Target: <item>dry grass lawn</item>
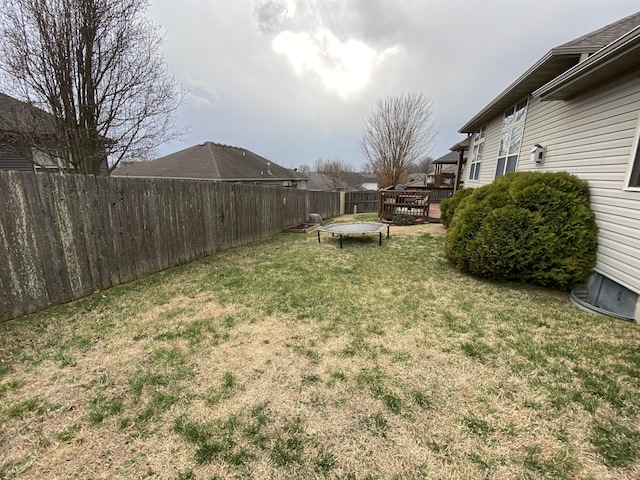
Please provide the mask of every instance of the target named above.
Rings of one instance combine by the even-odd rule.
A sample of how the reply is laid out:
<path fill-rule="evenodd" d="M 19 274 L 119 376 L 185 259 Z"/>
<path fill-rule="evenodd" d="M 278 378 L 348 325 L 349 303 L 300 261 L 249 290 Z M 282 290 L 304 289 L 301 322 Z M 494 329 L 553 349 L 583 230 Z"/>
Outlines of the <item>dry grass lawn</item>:
<path fill-rule="evenodd" d="M 428 479 L 635 479 L 640 478 L 640 330 L 637 325 L 593 315 L 571 306 L 566 293 L 508 284 L 494 284 L 460 274 L 448 265 L 442 254 L 444 229 L 439 224 L 395 228 L 379 248 L 376 236 L 346 237 L 343 249 L 328 235 L 318 245 L 316 234 L 282 234 L 270 240 L 235 249 L 0 326 L 0 478 L 128 478 L 187 479 L 243 478 Z"/>

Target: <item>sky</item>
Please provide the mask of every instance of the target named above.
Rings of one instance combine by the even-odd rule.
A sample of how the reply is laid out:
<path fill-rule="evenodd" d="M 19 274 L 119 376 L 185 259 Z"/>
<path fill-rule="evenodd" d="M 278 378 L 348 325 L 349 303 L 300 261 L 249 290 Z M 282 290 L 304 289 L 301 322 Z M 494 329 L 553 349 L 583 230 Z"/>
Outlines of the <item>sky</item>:
<path fill-rule="evenodd" d="M 640 10 L 640 0 L 187 0 L 151 0 L 148 13 L 164 35 L 163 51 L 169 69 L 188 92 L 178 112 L 178 123 L 190 131 L 181 139 L 158 148 L 158 157 L 207 141 L 243 147 L 289 169 L 314 163 L 319 158 L 345 161 L 358 171 L 365 161 L 356 145 L 362 134 L 363 120 L 371 114 L 378 99 L 406 93 L 422 93 L 433 101 L 432 119 L 438 132 L 436 145 L 425 154 L 437 159 L 466 136 L 457 132 L 462 126 L 552 48 Z"/>

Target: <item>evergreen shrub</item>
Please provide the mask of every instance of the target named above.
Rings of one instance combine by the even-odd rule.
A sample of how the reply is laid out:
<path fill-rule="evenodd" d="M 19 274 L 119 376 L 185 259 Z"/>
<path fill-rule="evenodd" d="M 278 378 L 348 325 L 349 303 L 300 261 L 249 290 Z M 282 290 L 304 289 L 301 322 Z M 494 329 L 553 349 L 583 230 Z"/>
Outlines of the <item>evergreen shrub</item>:
<path fill-rule="evenodd" d="M 443 225 L 448 228 L 457 208 L 463 199 L 464 199 L 473 193 L 474 189 L 468 188 L 466 189 L 458 190 L 453 197 L 446 199 L 442 200 L 440 206 L 440 220 Z"/>
<path fill-rule="evenodd" d="M 568 289 L 584 282 L 595 265 L 597 244 L 597 228 L 594 215 L 589 206 L 589 188 L 587 182 L 565 172 L 514 172 L 500 177 L 491 184 L 475 189 L 459 200 L 450 219 L 445 241 L 445 251 L 447 258 L 463 271 L 490 279 L 502 281 L 513 281 Z"/>
<path fill-rule="evenodd" d="M 399 213 L 401 214 L 396 214 L 392 216 L 392 220 L 395 225 L 403 226 L 414 225 L 416 224 L 416 220 L 414 216 L 409 214 Z"/>

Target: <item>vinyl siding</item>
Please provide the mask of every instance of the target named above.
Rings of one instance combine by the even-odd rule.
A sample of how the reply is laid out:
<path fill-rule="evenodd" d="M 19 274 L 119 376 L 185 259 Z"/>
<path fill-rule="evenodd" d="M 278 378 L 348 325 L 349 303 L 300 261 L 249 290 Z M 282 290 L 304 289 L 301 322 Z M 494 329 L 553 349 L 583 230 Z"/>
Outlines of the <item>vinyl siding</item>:
<path fill-rule="evenodd" d="M 32 163 L 15 149 L 7 145 L 2 145 L 0 148 L 0 170 L 32 171 L 33 171 L 33 167 Z"/>
<path fill-rule="evenodd" d="M 597 271 L 640 295 L 640 203 L 640 192 L 624 190 L 627 174 L 632 157 L 632 148 L 636 139 L 640 112 L 640 69 L 599 88 L 567 101 L 554 101 L 542 102 L 537 98 L 531 99 L 523 140 L 523 146 L 517 170 L 557 171 L 568 171 L 588 181 L 591 189 L 591 203 L 599 229 L 599 239 Z M 528 151 L 536 142 L 547 148 L 545 163 L 542 167 L 537 167 L 529 158 Z"/>

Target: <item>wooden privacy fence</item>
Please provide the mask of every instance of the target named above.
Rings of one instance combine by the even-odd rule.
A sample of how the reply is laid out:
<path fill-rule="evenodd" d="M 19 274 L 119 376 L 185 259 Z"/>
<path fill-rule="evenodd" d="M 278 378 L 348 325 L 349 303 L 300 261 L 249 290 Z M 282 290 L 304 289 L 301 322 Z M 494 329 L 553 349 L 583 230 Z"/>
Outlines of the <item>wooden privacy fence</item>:
<path fill-rule="evenodd" d="M 355 192 L 345 192 L 345 213 L 354 213 L 354 206 L 356 209 L 357 213 L 365 213 L 378 212 L 380 193 L 379 191 L 359 191 Z"/>
<path fill-rule="evenodd" d="M 260 240 L 281 232 L 284 228 L 308 221 L 309 213 L 317 213 L 325 218 L 340 215 L 340 198 L 337 192 L 316 192 L 279 187 L 268 187 L 189 180 L 122 178 L 0 171 L 0 284 L 0 321 L 11 319 L 65 302 L 233 247 Z"/>

